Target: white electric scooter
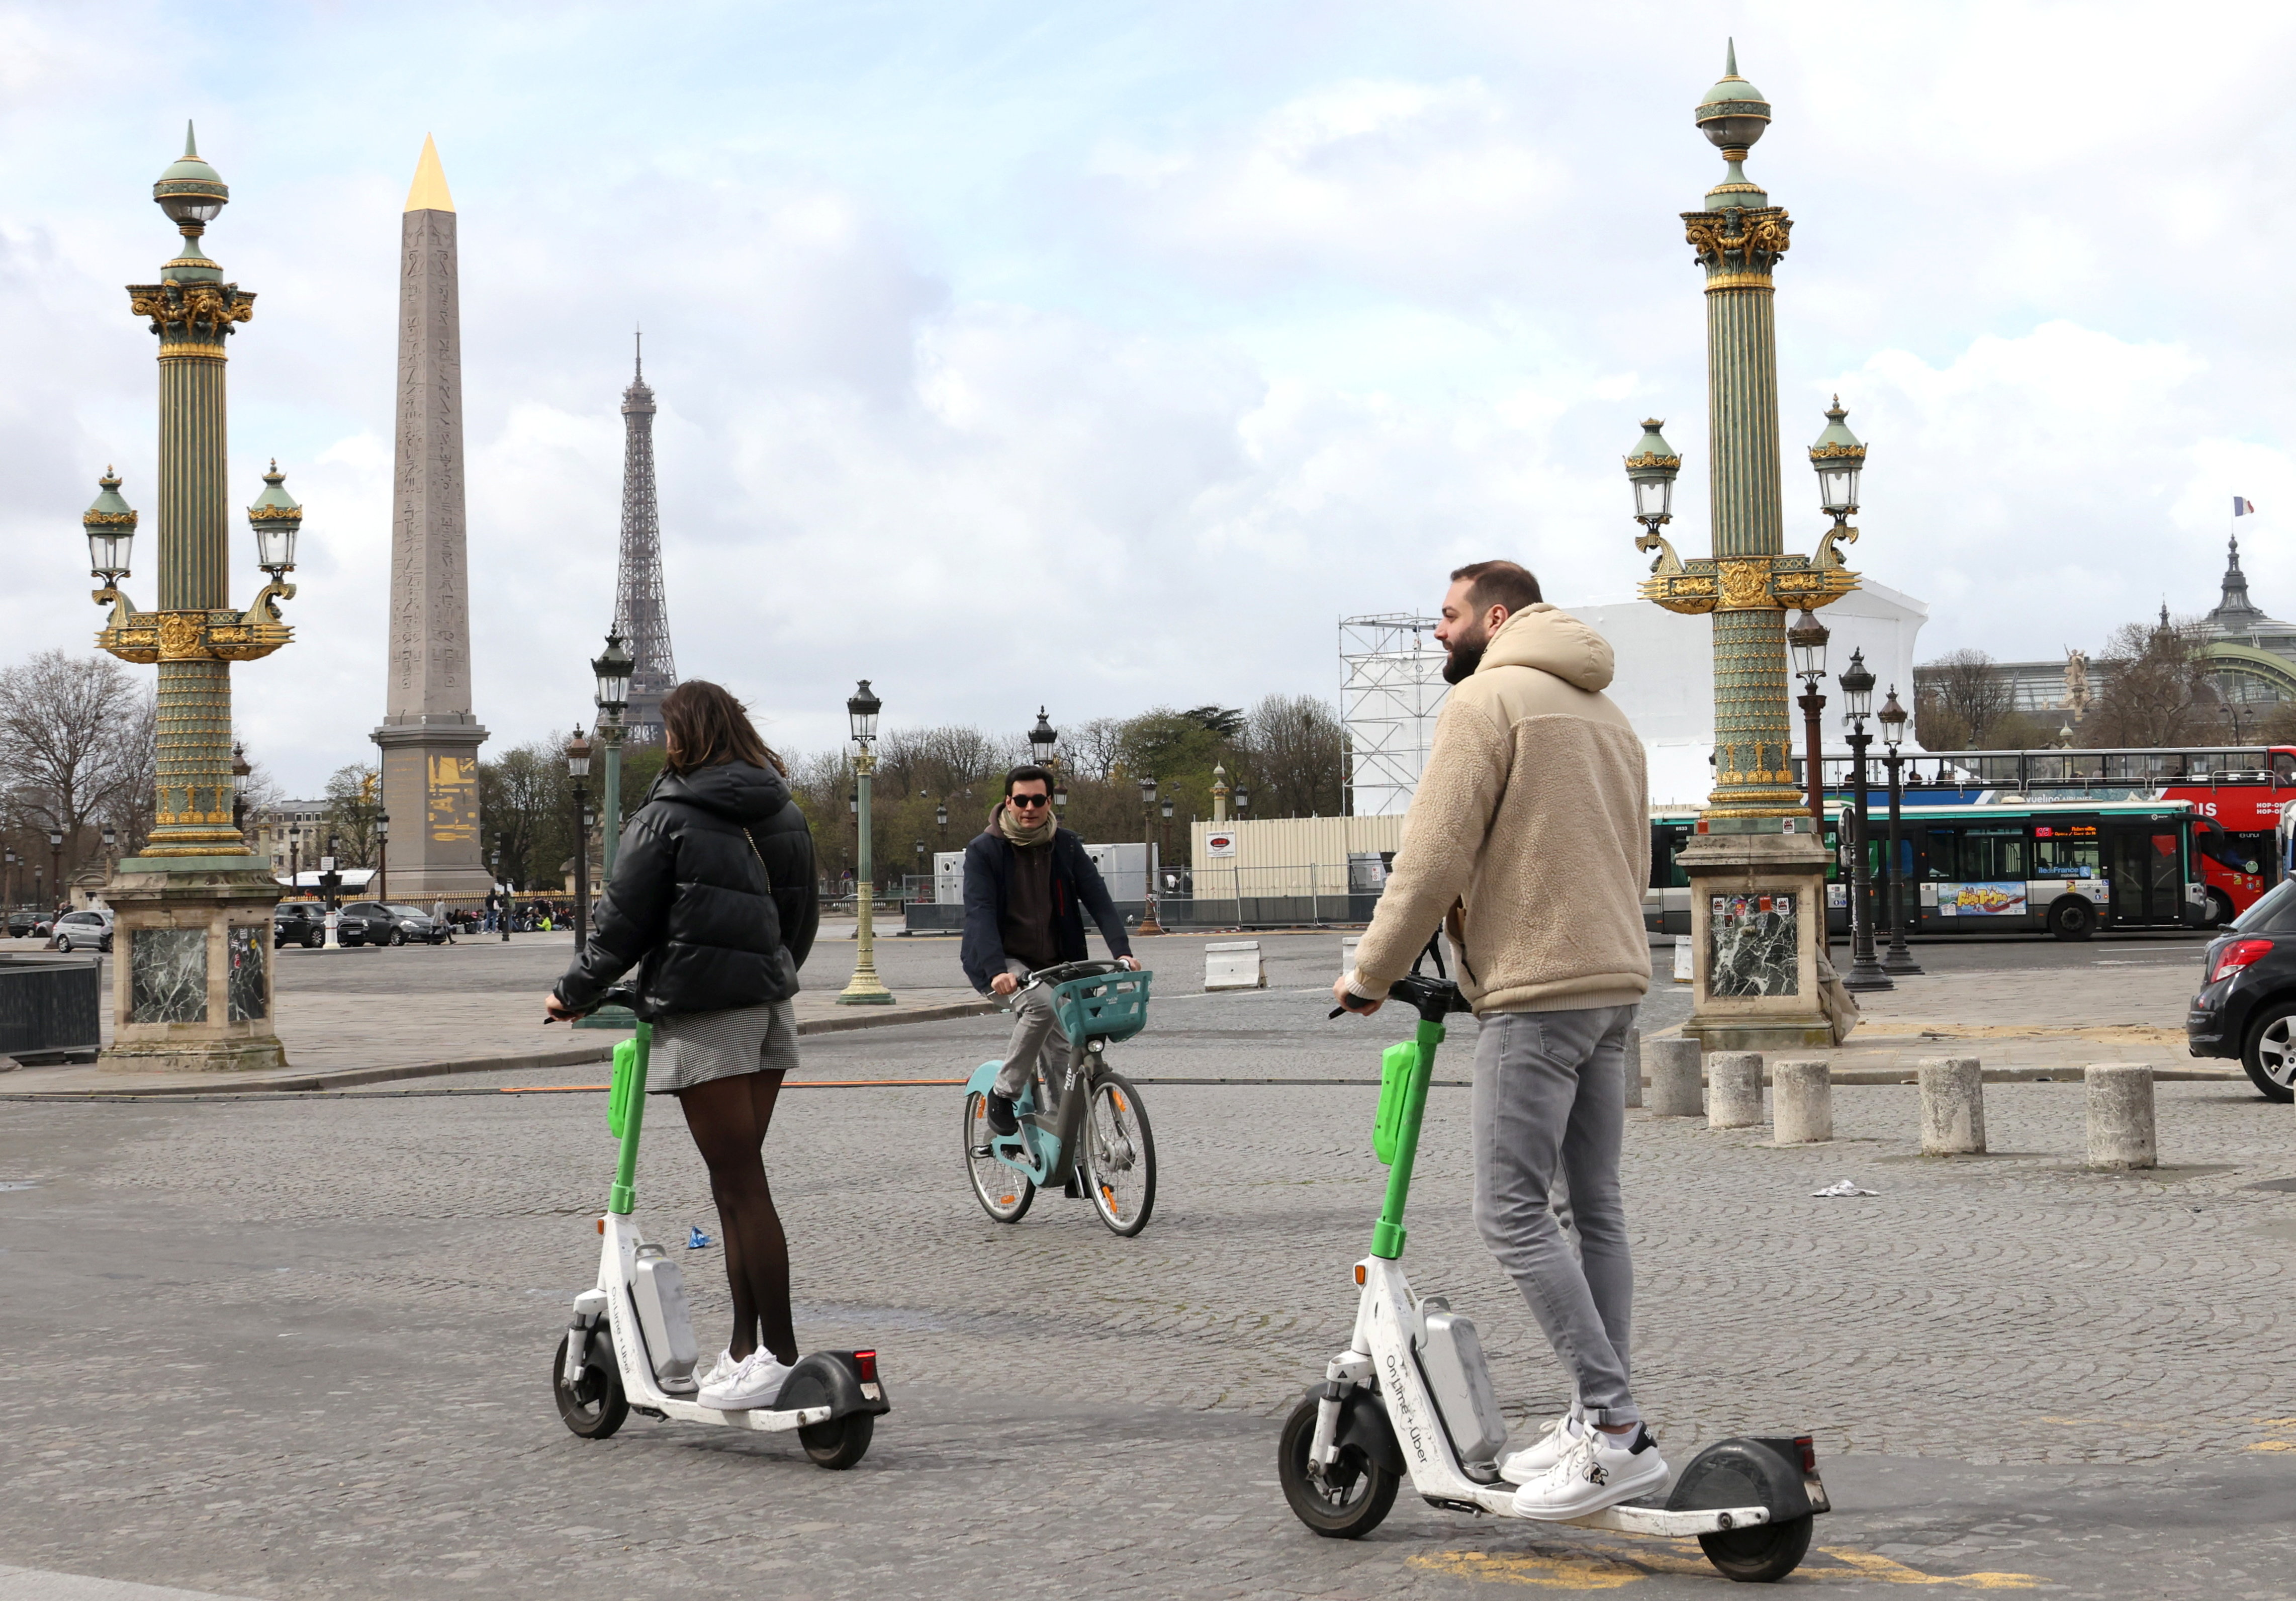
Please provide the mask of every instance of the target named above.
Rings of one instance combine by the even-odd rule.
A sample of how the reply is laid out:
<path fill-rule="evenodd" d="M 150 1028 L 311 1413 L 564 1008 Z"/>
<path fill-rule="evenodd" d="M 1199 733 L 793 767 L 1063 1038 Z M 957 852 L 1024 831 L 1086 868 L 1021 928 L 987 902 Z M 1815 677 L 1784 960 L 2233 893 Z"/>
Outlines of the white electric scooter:
<path fill-rule="evenodd" d="M 615 1047 L 609 1129 L 621 1141 L 617 1176 L 598 1227 L 603 1240 L 597 1285 L 575 1298 L 572 1324 L 558 1349 L 552 1375 L 558 1408 L 570 1431 L 586 1439 L 603 1439 L 617 1433 L 632 1410 L 652 1417 L 774 1433 L 795 1430 L 809 1458 L 825 1468 L 846 1469 L 861 1461 L 872 1440 L 874 1416 L 890 1411 L 873 1351 L 815 1352 L 799 1359 L 769 1409 L 721 1411 L 697 1404 L 697 1349 L 679 1271 L 661 1245 L 644 1241 L 634 1220 L 634 1179 L 644 1109 L 651 1028 L 641 1020 L 633 1039 Z"/>
<path fill-rule="evenodd" d="M 1420 1013 L 1415 1038 L 1386 1051 L 1374 1147 L 1390 1165 L 1389 1186 L 1369 1256 L 1354 1267 L 1361 1294 L 1350 1342 L 1289 1416 L 1279 1446 L 1278 1474 L 1289 1504 L 1307 1527 L 1325 1537 L 1356 1539 L 1379 1526 L 1391 1507 L 1404 1474 L 1428 1503 L 1446 1509 L 1512 1516 L 1515 1486 L 1501 1481 L 1496 1464 L 1509 1436 L 1472 1323 L 1439 1297 L 1414 1297 L 1399 1264 L 1406 1233 L 1402 1222 L 1432 1064 L 1447 1014 L 1468 1010 L 1455 984 L 1414 972 L 1390 993 Z M 1830 1510 L 1809 1436 L 1729 1439 L 1705 1449 L 1681 1474 L 1663 1507 L 1624 1504 L 1568 1521 L 1570 1526 L 1676 1538 L 1695 1536 L 1713 1564 L 1731 1580 L 1769 1582 L 1791 1573 L 1808 1551 L 1814 1515 Z"/>

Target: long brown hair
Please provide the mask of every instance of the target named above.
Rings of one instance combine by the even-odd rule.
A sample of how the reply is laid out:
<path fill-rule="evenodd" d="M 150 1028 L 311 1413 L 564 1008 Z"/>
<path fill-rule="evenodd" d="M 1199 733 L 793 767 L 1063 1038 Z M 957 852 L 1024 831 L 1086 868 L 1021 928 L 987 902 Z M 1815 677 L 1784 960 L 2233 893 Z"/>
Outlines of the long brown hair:
<path fill-rule="evenodd" d="M 665 731 L 665 768 L 679 776 L 706 768 L 740 760 L 786 776 L 784 762 L 763 742 L 748 718 L 745 707 L 722 686 L 708 681 L 693 680 L 681 683 L 664 696 L 660 708 Z"/>

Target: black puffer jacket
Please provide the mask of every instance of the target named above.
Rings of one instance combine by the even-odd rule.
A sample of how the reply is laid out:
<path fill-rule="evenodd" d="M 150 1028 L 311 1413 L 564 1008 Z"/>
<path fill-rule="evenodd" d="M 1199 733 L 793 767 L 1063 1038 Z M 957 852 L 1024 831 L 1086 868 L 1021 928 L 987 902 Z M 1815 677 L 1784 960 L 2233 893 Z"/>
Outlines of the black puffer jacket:
<path fill-rule="evenodd" d="M 812 842 L 808 825 L 778 774 L 736 761 L 682 775 L 662 774 L 621 839 L 614 874 L 602 899 L 589 941 L 556 987 L 558 998 L 570 1009 L 586 1010 L 635 963 L 637 966 L 636 1011 L 644 1019 L 759 1005 L 790 998 L 817 931 L 819 910 Z"/>

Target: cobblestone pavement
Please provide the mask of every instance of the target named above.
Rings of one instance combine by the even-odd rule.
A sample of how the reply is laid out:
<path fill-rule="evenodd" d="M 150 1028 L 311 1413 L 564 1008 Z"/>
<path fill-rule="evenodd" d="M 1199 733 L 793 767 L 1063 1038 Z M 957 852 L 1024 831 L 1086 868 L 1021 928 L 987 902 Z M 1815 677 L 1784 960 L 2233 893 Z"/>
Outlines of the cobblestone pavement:
<path fill-rule="evenodd" d="M 1283 948 L 1267 991 L 1206 997 L 1168 980 L 1149 1032 L 1119 1050 L 1154 1116 L 1162 1176 L 1156 1219 L 1128 1242 L 1055 1197 L 1009 1228 L 983 1218 L 964 1185 L 951 1089 L 791 1090 L 767 1152 L 798 1262 L 799 1332 L 808 1347 L 876 1344 L 898 1408 L 851 1474 L 813 1469 L 789 1441 L 635 1420 L 611 1442 L 578 1441 L 555 1419 L 544 1373 L 572 1293 L 589 1281 L 611 1153 L 599 1095 L 499 1096 L 483 1077 L 425 1093 L 159 1105 L 0 1104 L 0 1244 L 8 1270 L 0 1413 L 0 1564 L 246 1597 L 735 1595 L 1454 1596 L 1628 1587 L 1652 1597 L 1720 1593 L 1694 1547 L 1457 1518 L 1405 1498 L 1372 1539 L 1321 1542 L 1293 1523 L 1273 1481 L 1274 1426 L 1344 1335 L 1382 1175 L 1367 1151 L 1378 1047 L 1404 1031 L 1399 1017 L 1329 1022 L 1313 985 L 1337 966 L 1335 937 Z M 1744 1430 L 1814 1432 L 1839 1502 L 1803 1574 L 1849 1594 L 1898 1582 L 2214 1597 L 2296 1595 L 2287 1468 L 2296 1447 L 2296 1376 L 2284 1360 L 2296 1224 L 2296 1181 L 2290 1111 L 2227 1085 L 2163 1084 L 2159 1173 L 2112 1178 L 2080 1171 L 2082 1094 L 2075 1084 L 1988 1086 L 1994 1158 L 1934 1162 L 1914 1155 L 1915 1091 L 1889 1085 L 1841 1091 L 1835 1145 L 1780 1150 L 1765 1133 L 1631 1117 L 1626 1176 L 1639 1270 L 1637 1391 L 1677 1465 L 1710 1440 Z M 1543 1417 L 1563 1400 L 1551 1357 L 1468 1219 L 1464 1091 L 1432 1098 L 1411 1217 L 1410 1273 L 1477 1318 L 1510 1411 Z M 997 1050 L 996 1018 L 808 1039 L 808 1077 L 956 1075 Z M 640 1218 L 665 1241 L 714 1224 L 701 1168 L 672 1114 L 657 1117 L 640 1178 Z M 725 1316 L 717 1251 L 682 1252 L 706 1340 Z M 1474 1025 L 1462 1021 L 1437 1077 L 1464 1077 Z M 1881 1193 L 1851 1202 L 1810 1198 L 1841 1176 Z M 1164 973 L 1188 973 L 1189 941 L 1153 948 Z M 953 945 L 916 943 L 901 962 L 954 964 Z"/>

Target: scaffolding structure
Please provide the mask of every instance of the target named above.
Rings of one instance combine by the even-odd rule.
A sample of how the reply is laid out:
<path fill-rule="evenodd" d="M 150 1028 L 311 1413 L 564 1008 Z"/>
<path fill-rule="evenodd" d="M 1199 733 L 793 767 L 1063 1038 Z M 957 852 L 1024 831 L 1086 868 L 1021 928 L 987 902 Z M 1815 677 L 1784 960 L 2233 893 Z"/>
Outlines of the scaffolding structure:
<path fill-rule="evenodd" d="M 1390 815 L 1406 811 L 1427 758 L 1436 721 L 1448 688 L 1441 675 L 1447 654 L 1432 636 L 1439 620 L 1405 612 L 1347 618 L 1341 620 L 1341 717 L 1349 742 L 1352 814 L 1359 816 Z"/>

